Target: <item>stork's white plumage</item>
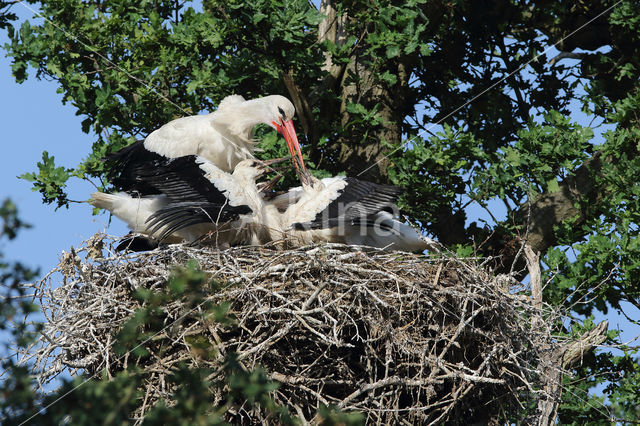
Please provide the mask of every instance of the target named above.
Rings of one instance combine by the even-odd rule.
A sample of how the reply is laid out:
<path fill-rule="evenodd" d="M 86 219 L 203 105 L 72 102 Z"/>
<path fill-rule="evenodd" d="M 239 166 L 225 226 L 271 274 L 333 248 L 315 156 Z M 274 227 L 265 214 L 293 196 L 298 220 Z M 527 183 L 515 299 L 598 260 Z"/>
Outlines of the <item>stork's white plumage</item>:
<path fill-rule="evenodd" d="M 209 114 L 184 117 L 171 121 L 148 135 L 145 140 L 136 142 L 107 157 L 107 161 L 111 162 L 109 176 L 110 181 L 122 190 L 147 195 L 156 194 L 152 188 L 139 182 L 138 175 L 149 172 L 156 167 L 156 163 L 172 158 L 187 156 L 200 156 L 225 172 L 231 172 L 240 161 L 253 158 L 255 142 L 252 138 L 253 130 L 256 125 L 262 123 L 269 125 L 283 135 L 294 161 L 295 166 L 304 169 L 300 147 L 292 120 L 295 113 L 294 105 L 284 96 L 273 95 L 247 101 L 240 95 L 231 95 L 222 100 L 217 110 Z"/>
<path fill-rule="evenodd" d="M 148 135 L 144 141 L 144 147 L 148 150 L 169 158 L 173 158 L 190 155 L 200 156 L 224 171 L 231 172 L 240 161 L 253 158 L 255 143 L 252 137 L 254 127 L 261 123 L 267 124 L 283 134 L 291 150 L 299 143 L 292 122 L 295 112 L 293 104 L 283 96 L 273 95 L 246 101 L 242 96 L 232 95 L 223 99 L 217 110 L 209 114 L 184 117 L 173 120 Z"/>
<path fill-rule="evenodd" d="M 216 235 L 211 235 L 208 240 L 219 246 L 221 240 L 227 245 L 261 245 L 273 241 L 281 227 L 280 214 L 275 206 L 265 202 L 263 192 L 258 188 L 257 179 L 266 171 L 262 163 L 251 160 L 243 160 L 235 168 L 232 174 L 224 172 L 208 162 L 199 161 L 200 169 L 205 172 L 205 177 L 224 193 L 231 205 L 237 206 L 242 205 L 247 206 L 251 209 L 250 213 L 239 215 L 238 219 L 234 221 Z M 211 216 L 215 212 L 210 212 L 198 205 L 198 214 L 190 218 L 184 217 L 188 221 L 199 223 L 198 216 L 202 218 Z M 179 206 L 173 213 L 174 227 L 180 222 L 176 220 L 181 214 Z M 168 207 L 164 211 L 170 212 L 172 208 Z M 160 214 L 153 217 L 161 218 Z M 161 225 L 163 221 L 158 221 Z"/>

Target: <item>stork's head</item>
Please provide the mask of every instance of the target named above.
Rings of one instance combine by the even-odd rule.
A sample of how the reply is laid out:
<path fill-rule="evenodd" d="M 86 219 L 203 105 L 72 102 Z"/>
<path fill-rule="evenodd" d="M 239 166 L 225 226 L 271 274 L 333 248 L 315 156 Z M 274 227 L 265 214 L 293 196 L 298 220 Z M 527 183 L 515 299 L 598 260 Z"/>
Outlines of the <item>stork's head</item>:
<path fill-rule="evenodd" d="M 286 158 L 264 161 L 256 159 L 249 159 L 239 162 L 232 173 L 235 179 L 247 188 L 255 188 L 260 192 L 266 192 L 271 191 L 283 175 L 278 172 L 276 176 L 268 182 L 256 183 L 257 179 L 266 173 L 276 171 L 270 167 L 270 164 L 274 164 L 282 161 L 286 161 Z"/>
<path fill-rule="evenodd" d="M 301 150 L 292 120 L 295 114 L 295 107 L 288 98 L 278 95 L 273 95 L 262 98 L 265 103 L 269 117 L 268 123 L 284 137 L 293 160 L 294 165 L 299 176 L 308 175 L 302 156 Z"/>

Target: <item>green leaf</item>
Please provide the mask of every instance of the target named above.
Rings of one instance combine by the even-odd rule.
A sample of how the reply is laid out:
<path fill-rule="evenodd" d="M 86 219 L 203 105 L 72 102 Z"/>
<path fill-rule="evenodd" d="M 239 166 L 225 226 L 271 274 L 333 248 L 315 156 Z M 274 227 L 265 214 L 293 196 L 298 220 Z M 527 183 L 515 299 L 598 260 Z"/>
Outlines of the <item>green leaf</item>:
<path fill-rule="evenodd" d="M 547 183 L 547 190 L 549 193 L 553 193 L 559 191 L 559 185 L 557 179 L 553 178 L 554 179 L 550 179 Z"/>
<path fill-rule="evenodd" d="M 391 86 L 396 84 L 397 81 L 397 77 L 389 72 L 390 71 L 385 71 L 380 77 L 381 79 Z"/>
<path fill-rule="evenodd" d="M 400 55 L 400 47 L 396 45 L 391 45 L 387 47 L 386 52 L 386 57 L 389 59 L 394 58 Z"/>

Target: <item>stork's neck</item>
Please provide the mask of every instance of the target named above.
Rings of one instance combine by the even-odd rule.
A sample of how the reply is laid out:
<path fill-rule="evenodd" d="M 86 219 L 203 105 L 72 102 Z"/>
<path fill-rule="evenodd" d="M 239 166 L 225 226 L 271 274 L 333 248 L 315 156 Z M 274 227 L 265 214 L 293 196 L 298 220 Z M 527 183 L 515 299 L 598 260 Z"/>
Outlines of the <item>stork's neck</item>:
<path fill-rule="evenodd" d="M 254 144 L 253 137 L 253 130 L 256 125 L 261 123 L 270 124 L 270 114 L 268 105 L 259 98 L 240 103 L 231 107 L 220 109 L 212 114 L 214 123 L 223 125 L 227 128 L 230 135 L 240 139 L 245 144 Z"/>
<path fill-rule="evenodd" d="M 241 191 L 244 202 L 247 205 L 253 210 L 254 214 L 261 210 L 264 204 L 262 193 L 259 190 L 256 182 L 256 178 L 254 174 L 250 172 L 251 169 L 247 170 L 243 165 L 239 165 L 234 171 L 231 176 L 234 183 L 238 191 Z"/>

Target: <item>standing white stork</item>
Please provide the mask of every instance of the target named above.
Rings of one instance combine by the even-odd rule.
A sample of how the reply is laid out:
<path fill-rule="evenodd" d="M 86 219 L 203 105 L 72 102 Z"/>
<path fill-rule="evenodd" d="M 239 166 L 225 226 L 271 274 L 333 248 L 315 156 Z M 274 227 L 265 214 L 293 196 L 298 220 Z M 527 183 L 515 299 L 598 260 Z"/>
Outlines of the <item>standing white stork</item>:
<path fill-rule="evenodd" d="M 304 167 L 299 144 L 292 120 L 295 114 L 295 108 L 287 98 L 277 95 L 248 100 L 238 95 L 231 95 L 222 100 L 216 111 L 209 114 L 184 117 L 173 120 L 148 135 L 144 141 L 138 141 L 107 157 L 111 165 L 108 176 L 111 182 L 125 191 L 148 195 L 157 193 L 137 177 L 142 174 L 147 174 L 167 159 L 188 156 L 199 156 L 224 171 L 231 172 L 241 160 L 252 159 L 256 143 L 252 136 L 254 127 L 261 123 L 269 125 L 283 135 L 292 157 L 299 157 L 299 162 L 295 161 L 296 167 Z"/>

